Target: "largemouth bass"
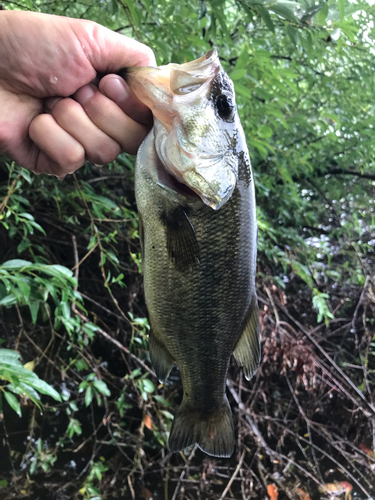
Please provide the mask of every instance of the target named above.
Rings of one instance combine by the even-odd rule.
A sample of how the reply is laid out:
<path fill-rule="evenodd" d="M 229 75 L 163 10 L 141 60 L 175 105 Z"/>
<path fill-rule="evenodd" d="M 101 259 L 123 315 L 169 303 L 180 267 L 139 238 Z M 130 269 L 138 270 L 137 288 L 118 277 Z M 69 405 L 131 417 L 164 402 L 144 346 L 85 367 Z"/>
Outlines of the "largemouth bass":
<path fill-rule="evenodd" d="M 126 79 L 136 96 L 153 111 L 154 126 L 139 149 L 135 170 L 135 195 L 139 214 L 145 293 L 151 328 L 149 347 L 153 367 L 160 381 L 166 381 L 175 361 L 180 370 L 183 387 L 183 400 L 177 412 L 170 432 L 169 445 L 171 451 L 179 451 L 195 443 L 208 455 L 230 457 L 235 446 L 231 411 L 225 392 L 228 367 L 232 353 L 248 380 L 255 374 L 260 359 L 258 309 L 255 285 L 257 230 L 254 185 L 247 146 L 236 106 L 233 83 L 222 68 L 216 51 L 212 50 L 198 60 L 181 65 L 173 64 L 156 68 L 132 68 L 126 71 Z"/>

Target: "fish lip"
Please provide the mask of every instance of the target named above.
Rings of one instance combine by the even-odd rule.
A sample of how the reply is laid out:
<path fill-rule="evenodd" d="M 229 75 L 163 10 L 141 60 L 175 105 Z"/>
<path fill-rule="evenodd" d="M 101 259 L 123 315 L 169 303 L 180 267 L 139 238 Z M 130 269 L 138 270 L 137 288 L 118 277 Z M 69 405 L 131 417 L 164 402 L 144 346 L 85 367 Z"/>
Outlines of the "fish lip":
<path fill-rule="evenodd" d="M 189 187 L 192 190 L 198 195 L 205 204 L 215 210 L 219 210 L 231 197 L 235 188 L 237 182 L 231 182 L 227 182 L 225 191 L 222 191 L 222 185 L 220 185 L 220 192 L 212 186 L 212 183 L 207 180 L 198 170 L 187 172 L 184 176 L 184 181 Z M 197 180 L 203 185 L 204 189 L 200 186 L 195 187 L 197 184 Z"/>
<path fill-rule="evenodd" d="M 157 184 L 162 188 L 177 197 L 182 197 L 187 200 L 191 199 L 191 201 L 195 200 L 200 199 L 199 195 L 192 189 L 186 184 L 180 181 L 171 173 L 168 170 L 164 165 L 158 157 L 157 167 L 156 165 L 157 175 Z"/>

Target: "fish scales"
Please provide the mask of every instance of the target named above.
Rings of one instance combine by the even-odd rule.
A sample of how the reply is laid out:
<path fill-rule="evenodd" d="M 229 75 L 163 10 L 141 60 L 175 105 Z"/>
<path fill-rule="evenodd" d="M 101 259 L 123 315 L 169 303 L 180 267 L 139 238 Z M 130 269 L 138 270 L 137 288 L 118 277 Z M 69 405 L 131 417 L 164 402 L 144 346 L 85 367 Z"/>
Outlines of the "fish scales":
<path fill-rule="evenodd" d="M 233 119 L 234 126 L 224 131 L 221 141 L 229 151 L 225 166 L 215 159 L 217 169 L 235 169 L 235 176 L 229 197 L 227 186 L 222 187 L 232 177 L 226 171 L 223 183 L 215 186 L 216 192 L 212 194 L 213 176 L 208 176 L 208 187 L 202 182 L 199 189 L 180 176 L 180 172 L 167 173 L 167 162 L 158 149 L 158 142 L 168 124 L 162 121 L 162 128 L 157 129 L 158 111 L 152 108 L 155 116 L 155 126 L 139 149 L 135 172 L 135 188 L 137 205 L 140 218 L 145 295 L 150 319 L 150 350 L 153 366 L 160 379 L 164 382 L 175 361 L 180 370 L 183 387 L 183 400 L 173 423 L 169 444 L 173 452 L 195 443 L 208 454 L 219 456 L 231 456 L 234 444 L 232 417 L 225 390 L 229 361 L 233 352 L 238 363 L 244 368 L 247 379 L 252 376 L 259 362 L 259 327 L 255 285 L 257 232 L 254 189 L 250 163 L 243 132 L 236 115 Z M 210 125 L 204 121 L 199 124 L 199 113 L 192 117 L 188 114 L 188 103 L 181 107 L 175 106 L 181 118 L 180 129 L 186 134 L 181 145 L 197 144 L 197 130 L 210 135 Z M 208 92 L 210 108 L 223 96 L 223 89 L 235 94 L 227 76 L 216 60 L 216 72 L 211 78 Z M 208 141 L 200 145 L 201 158 L 219 146 L 212 132 L 231 123 L 228 119 L 223 126 L 215 110 L 216 120 Z M 144 81 L 141 90 L 137 86 L 137 73 L 127 80 L 135 93 L 149 105 L 144 95 Z M 206 104 L 197 109 L 208 108 Z"/>

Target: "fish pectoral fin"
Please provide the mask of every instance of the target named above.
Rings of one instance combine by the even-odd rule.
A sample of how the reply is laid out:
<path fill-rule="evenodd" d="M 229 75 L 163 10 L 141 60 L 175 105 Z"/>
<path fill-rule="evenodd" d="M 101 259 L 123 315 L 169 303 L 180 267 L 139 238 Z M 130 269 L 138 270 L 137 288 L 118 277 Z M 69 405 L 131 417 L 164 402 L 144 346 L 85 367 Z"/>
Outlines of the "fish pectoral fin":
<path fill-rule="evenodd" d="M 179 207 L 169 214 L 163 214 L 162 221 L 165 227 L 167 239 L 167 248 L 169 256 L 175 264 L 177 269 L 182 270 L 188 269 L 193 265 L 199 263 L 199 247 L 194 228 L 185 211 L 182 207 Z"/>
<path fill-rule="evenodd" d="M 169 447 L 172 452 L 178 452 L 196 443 L 200 449 L 211 456 L 222 457 L 231 457 L 234 447 L 234 434 L 231 410 L 226 396 L 223 406 L 215 411 L 209 412 L 195 409 L 190 407 L 188 403 L 183 403 L 177 411 L 175 418 L 173 421 L 169 439 Z"/>
<path fill-rule="evenodd" d="M 172 357 L 164 345 L 157 339 L 153 333 L 150 333 L 149 338 L 149 350 L 151 358 L 152 365 L 157 376 L 160 382 L 163 383 L 167 380 L 168 376 L 174 365 L 174 361 Z"/>
<path fill-rule="evenodd" d="M 245 326 L 242 334 L 237 344 L 233 353 L 238 366 L 242 367 L 246 379 L 250 380 L 257 370 L 260 360 L 260 341 L 259 339 L 260 335 L 259 314 L 256 295 L 255 293 L 247 313 Z"/>

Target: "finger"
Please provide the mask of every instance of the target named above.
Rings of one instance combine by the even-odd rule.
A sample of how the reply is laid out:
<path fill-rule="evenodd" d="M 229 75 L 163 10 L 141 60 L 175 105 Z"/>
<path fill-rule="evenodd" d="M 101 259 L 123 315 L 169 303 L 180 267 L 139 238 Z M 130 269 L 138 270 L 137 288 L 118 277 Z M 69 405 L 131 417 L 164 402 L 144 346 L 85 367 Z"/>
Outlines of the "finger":
<path fill-rule="evenodd" d="M 99 88 L 104 95 L 113 101 L 132 119 L 147 126 L 151 127 L 153 122 L 151 110 L 137 98 L 123 78 L 113 74 L 104 76 L 99 84 Z"/>
<path fill-rule="evenodd" d="M 38 114 L 42 112 L 42 105 L 39 100 L 23 94 L 18 94 L 8 90 L 2 82 L 0 82 L 0 154 L 4 153 L 9 157 L 24 167 L 33 171 L 38 153 L 38 149 L 29 137 L 29 127 L 31 122 Z"/>
<path fill-rule="evenodd" d="M 96 126 L 90 119 L 80 104 L 71 98 L 64 98 L 55 103 L 52 110 L 52 114 L 58 125 L 79 142 L 85 150 L 86 158 L 93 163 L 102 165 L 114 161 L 121 152 L 120 144 Z"/>
<path fill-rule="evenodd" d="M 86 55 L 96 71 L 104 73 L 113 73 L 125 67 L 138 66 L 156 66 L 156 62 L 154 54 L 151 48 L 133 39 L 110 30 L 92 22 L 86 22 L 86 29 L 88 36 L 83 37 L 86 45 L 85 50 Z M 71 20 L 71 23 L 77 24 L 77 20 Z M 77 27 L 81 28 L 81 25 Z"/>
<path fill-rule="evenodd" d="M 48 158 L 51 161 L 49 165 L 45 159 L 43 163 L 43 173 L 53 174 L 62 177 L 73 172 L 83 165 L 85 161 L 85 151 L 82 145 L 59 125 L 57 123 L 53 116 L 49 114 L 39 114 L 31 123 L 29 129 L 29 135 L 31 139 Z M 38 161 L 35 169 L 36 173 L 42 173 L 37 169 L 41 166 Z"/>
<path fill-rule="evenodd" d="M 97 127 L 120 144 L 123 151 L 132 154 L 136 154 L 138 148 L 148 133 L 149 128 L 139 123 L 128 116 L 111 100 L 105 96 L 95 87 L 91 85 L 87 85 L 76 92 L 73 97 L 76 101 L 80 103 L 90 119 Z"/>
<path fill-rule="evenodd" d="M 39 150 L 39 152 L 35 166 L 34 174 L 38 175 L 43 174 L 56 176 L 59 180 L 63 180 L 67 174 L 64 168 L 60 165 L 47 156 L 43 151 Z"/>

